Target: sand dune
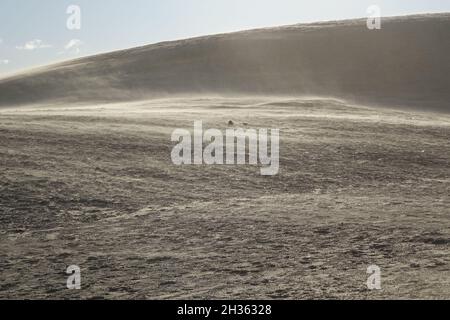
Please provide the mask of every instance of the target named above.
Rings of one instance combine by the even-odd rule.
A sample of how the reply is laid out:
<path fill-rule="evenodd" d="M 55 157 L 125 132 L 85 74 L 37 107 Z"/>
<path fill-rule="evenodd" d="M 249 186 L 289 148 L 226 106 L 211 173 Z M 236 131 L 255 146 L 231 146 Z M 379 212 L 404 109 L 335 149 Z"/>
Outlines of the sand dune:
<path fill-rule="evenodd" d="M 162 43 L 79 59 L 38 69 L 0 80 L 0 106 L 58 102 L 87 102 L 131 101 L 164 96 L 202 94 L 235 95 L 243 94 L 262 95 L 324 96 L 341 98 L 360 103 L 397 107 L 407 107 L 450 112 L 450 14 L 438 14 L 390 18 L 384 18 L 381 30 L 367 30 L 365 19 L 288 26 L 203 37 L 179 41 Z"/>
<path fill-rule="evenodd" d="M 450 188 L 450 114 L 393 109 L 401 107 L 450 112 L 450 14 L 385 19 L 381 31 L 369 31 L 364 20 L 321 23 L 249 31 L 158 44 L 79 59 L 42 68 L 0 80 L 0 224 L 0 299 L 317 299 L 450 299 L 450 228 L 448 195 Z M 280 129 L 280 170 L 278 176 L 261 176 L 259 167 L 247 165 L 196 165 L 176 166 L 171 159 L 171 133 L 178 128 L 191 129 L 195 121 L 202 120 L 205 128 L 229 129 L 230 118 L 237 127 Z M 68 265 L 79 265 L 82 271 L 82 290 L 66 290 Z M 382 290 L 367 290 L 367 266 L 375 264 L 382 269 Z"/>

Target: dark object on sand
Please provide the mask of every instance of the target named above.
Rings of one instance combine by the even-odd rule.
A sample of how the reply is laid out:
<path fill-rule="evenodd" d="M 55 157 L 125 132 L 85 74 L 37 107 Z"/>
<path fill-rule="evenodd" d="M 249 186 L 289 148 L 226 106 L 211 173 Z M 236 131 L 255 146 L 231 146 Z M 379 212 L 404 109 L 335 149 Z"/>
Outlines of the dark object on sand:
<path fill-rule="evenodd" d="M 234 124 L 234 123 L 231 119 L 228 123 L 228 126 L 233 126 Z"/>

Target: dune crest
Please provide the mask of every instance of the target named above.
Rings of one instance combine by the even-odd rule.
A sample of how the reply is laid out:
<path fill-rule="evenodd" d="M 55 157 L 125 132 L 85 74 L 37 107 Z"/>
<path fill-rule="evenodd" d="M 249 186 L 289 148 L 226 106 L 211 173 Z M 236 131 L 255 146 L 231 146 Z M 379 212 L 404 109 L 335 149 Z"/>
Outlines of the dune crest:
<path fill-rule="evenodd" d="M 209 36 L 157 44 L 83 58 L 41 68 L 0 80 L 0 107 L 56 102 L 73 103 L 132 101 L 178 95 L 208 94 L 231 95 L 302 95 L 336 97 L 354 102 L 396 107 L 407 107 L 433 111 L 450 112 L 450 13 L 402 17 L 384 18 L 381 30 L 367 30 L 365 19 L 297 25 Z"/>

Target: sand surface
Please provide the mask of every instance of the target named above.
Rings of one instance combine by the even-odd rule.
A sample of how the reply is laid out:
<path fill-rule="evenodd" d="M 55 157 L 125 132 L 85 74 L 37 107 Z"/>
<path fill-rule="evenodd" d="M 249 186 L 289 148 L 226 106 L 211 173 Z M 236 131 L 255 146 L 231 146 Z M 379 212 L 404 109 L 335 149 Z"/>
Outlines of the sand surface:
<path fill-rule="evenodd" d="M 335 100 L 249 97 L 243 98 L 192 97 L 106 105 L 34 107 L 1 110 L 0 131 L 0 298 L 275 298 L 369 298 L 450 298 L 450 200 L 450 117 L 445 115 L 396 111 L 354 106 Z M 170 160 L 170 135 L 174 128 L 192 128 L 194 120 L 203 120 L 205 127 L 225 129 L 230 119 L 238 126 L 247 123 L 250 128 L 281 128 L 280 175 L 272 177 L 262 177 L 257 166 L 173 166 Z M 65 269 L 72 263 L 82 268 L 82 291 L 67 291 Z M 366 286 L 366 268 L 374 263 L 382 268 L 382 291 L 369 291 Z"/>
<path fill-rule="evenodd" d="M 365 20 L 319 23 L 257 30 L 163 43 L 74 60 L 25 72 L 0 80 L 0 298 L 117 298 L 121 299 L 190 298 L 309 298 L 382 299 L 403 298 L 450 298 L 450 13 L 383 19 L 382 30 L 368 31 Z M 280 174 L 270 177 L 261 176 L 258 166 L 173 166 L 171 159 L 171 132 L 177 128 L 192 129 L 194 122 L 202 120 L 206 128 L 227 129 L 230 119 L 236 127 L 281 129 Z M 382 291 L 368 291 L 366 284 L 368 265 L 378 265 L 382 272 Z M 82 290 L 67 290 L 65 269 L 70 265 L 81 266 Z"/>

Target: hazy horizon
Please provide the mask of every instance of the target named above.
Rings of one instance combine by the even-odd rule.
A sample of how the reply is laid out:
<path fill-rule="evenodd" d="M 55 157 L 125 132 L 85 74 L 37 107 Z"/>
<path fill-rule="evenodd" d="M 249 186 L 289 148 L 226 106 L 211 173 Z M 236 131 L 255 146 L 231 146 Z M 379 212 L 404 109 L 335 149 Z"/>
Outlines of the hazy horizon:
<path fill-rule="evenodd" d="M 176 0 L 170 0 L 165 2 L 138 0 L 131 6 L 124 2 L 99 0 L 94 2 L 83 0 L 73 2 L 64 0 L 57 4 L 51 2 L 32 0 L 24 2 L 5 0 L 0 5 L 0 76 L 4 76 L 24 70 L 70 59 L 160 42 L 220 33 L 224 33 L 256 28 L 322 21 L 361 18 L 367 16 L 367 8 L 375 3 L 371 1 L 346 0 L 338 4 L 329 0 L 316 1 L 312 4 L 305 1 L 284 0 L 280 1 L 260 1 L 252 0 L 241 3 L 237 1 L 212 1 L 192 0 L 187 3 Z M 382 16 L 398 16 L 425 13 L 442 13 L 450 11 L 450 4 L 440 0 L 430 1 L 415 1 L 405 3 L 395 3 L 391 1 L 377 1 Z M 81 29 L 69 30 L 66 23 L 70 15 L 66 12 L 69 5 L 77 5 L 81 10 Z"/>

